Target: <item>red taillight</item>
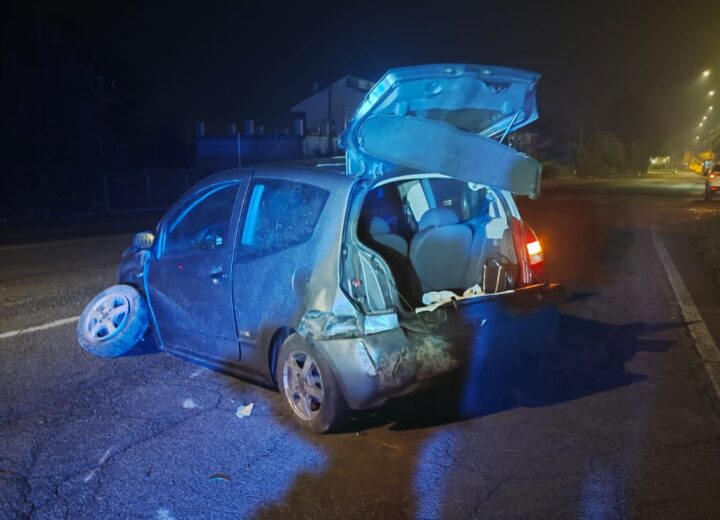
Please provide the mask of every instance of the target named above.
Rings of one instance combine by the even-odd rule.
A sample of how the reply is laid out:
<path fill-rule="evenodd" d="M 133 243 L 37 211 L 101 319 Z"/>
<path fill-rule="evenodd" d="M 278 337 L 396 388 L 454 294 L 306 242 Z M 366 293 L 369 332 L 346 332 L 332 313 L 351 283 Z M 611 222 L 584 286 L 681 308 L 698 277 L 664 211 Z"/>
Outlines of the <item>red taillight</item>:
<path fill-rule="evenodd" d="M 512 230 L 516 253 L 518 257 L 519 271 L 519 277 L 518 282 L 519 286 L 529 285 L 535 283 L 541 283 L 544 279 L 544 258 L 541 244 L 531 227 L 527 224 L 517 219 L 513 219 L 512 224 Z"/>
<path fill-rule="evenodd" d="M 543 253 L 542 248 L 538 240 L 534 240 L 534 241 L 527 243 L 526 246 L 528 252 L 530 264 L 532 266 L 537 264 L 543 262 Z"/>

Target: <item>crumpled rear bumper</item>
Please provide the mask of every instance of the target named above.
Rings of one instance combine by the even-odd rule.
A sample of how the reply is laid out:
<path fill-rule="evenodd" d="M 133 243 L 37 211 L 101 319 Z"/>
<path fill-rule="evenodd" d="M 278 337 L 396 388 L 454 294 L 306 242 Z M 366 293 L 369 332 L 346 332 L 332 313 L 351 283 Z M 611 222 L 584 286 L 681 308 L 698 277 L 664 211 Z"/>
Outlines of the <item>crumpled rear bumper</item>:
<path fill-rule="evenodd" d="M 313 345 L 321 351 L 329 361 L 349 406 L 353 409 L 364 409 L 380 406 L 389 398 L 400 394 L 412 387 L 415 380 L 416 366 L 415 357 L 410 348 L 408 340 L 403 330 L 399 328 L 358 338 L 346 338 L 313 340 Z"/>

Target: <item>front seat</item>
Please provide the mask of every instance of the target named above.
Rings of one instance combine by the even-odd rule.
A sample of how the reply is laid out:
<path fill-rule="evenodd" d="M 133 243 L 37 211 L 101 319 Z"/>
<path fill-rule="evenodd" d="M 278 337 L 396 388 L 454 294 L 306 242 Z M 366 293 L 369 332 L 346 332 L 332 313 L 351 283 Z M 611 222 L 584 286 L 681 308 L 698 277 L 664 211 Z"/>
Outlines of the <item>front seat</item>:
<path fill-rule="evenodd" d="M 405 257 L 408 257 L 408 246 L 406 240 L 399 235 L 391 233 L 390 225 L 383 219 L 376 216 L 371 219 L 369 227 L 369 232 L 373 241 L 397 251 Z"/>
<path fill-rule="evenodd" d="M 471 253 L 473 238 L 473 233 L 469 226 L 460 223 L 457 215 L 450 208 L 441 207 L 428 210 L 420 219 L 418 232 L 413 238 L 410 245 L 410 259 L 420 279 L 424 291 L 453 290 L 464 291 L 466 282 L 466 275 Z"/>

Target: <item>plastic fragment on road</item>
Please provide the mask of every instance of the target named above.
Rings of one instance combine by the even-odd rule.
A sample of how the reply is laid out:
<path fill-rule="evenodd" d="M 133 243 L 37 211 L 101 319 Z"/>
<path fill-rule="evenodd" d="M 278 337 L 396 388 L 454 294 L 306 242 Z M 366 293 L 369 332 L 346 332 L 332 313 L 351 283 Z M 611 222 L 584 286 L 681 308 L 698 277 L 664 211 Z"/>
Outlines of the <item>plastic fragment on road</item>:
<path fill-rule="evenodd" d="M 229 482 L 231 479 L 230 475 L 222 473 L 216 473 L 214 474 L 213 474 L 208 477 L 208 481 L 224 481 Z"/>
<path fill-rule="evenodd" d="M 194 400 L 190 398 L 186 398 L 182 403 L 182 407 L 186 409 L 192 409 L 197 408 L 198 405 L 194 402 Z"/>
<path fill-rule="evenodd" d="M 243 419 L 242 418 L 250 416 L 252 412 L 254 407 L 254 403 L 251 403 L 244 406 L 239 406 L 237 410 L 235 415 L 239 418 Z"/>

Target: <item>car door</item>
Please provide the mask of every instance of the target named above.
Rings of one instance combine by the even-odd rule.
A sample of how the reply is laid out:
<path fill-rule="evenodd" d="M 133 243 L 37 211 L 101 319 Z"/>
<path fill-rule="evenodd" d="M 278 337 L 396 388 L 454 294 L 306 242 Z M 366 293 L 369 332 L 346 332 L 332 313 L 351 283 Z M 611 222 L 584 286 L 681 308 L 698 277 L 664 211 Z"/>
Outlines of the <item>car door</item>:
<path fill-rule="evenodd" d="M 341 146 L 346 149 L 347 174 L 362 177 L 380 177 L 400 166 L 431 172 L 439 172 L 461 180 L 478 183 L 534 198 L 539 195 L 541 166 L 537 161 L 503 144 L 503 139 L 508 133 L 532 122 L 538 118 L 535 94 L 539 74 L 522 70 L 469 64 L 439 64 L 408 67 L 389 71 L 370 91 L 353 116 L 341 138 Z"/>
<path fill-rule="evenodd" d="M 266 348 L 276 330 L 296 325 L 304 309 L 304 298 L 312 271 L 319 258 L 332 254 L 328 233 L 319 232 L 321 217 L 330 195 L 328 190 L 306 182 L 299 176 L 293 176 L 292 180 L 283 178 L 263 178 L 256 175 L 250 185 L 236 241 L 233 277 L 237 329 L 242 351 L 243 368 L 263 376 L 267 374 L 269 362 Z M 330 221 L 340 230 L 337 220 L 325 215 L 323 222 Z M 336 238 L 334 254 L 338 255 Z"/>
<path fill-rule="evenodd" d="M 148 289 L 150 302 L 164 347 L 194 357 L 206 358 L 217 363 L 238 362 L 240 355 L 232 305 L 232 253 L 235 236 L 233 223 L 237 218 L 235 212 L 236 204 L 240 205 L 248 183 L 247 178 L 214 184 L 203 189 L 177 208 L 162 226 L 157 250 L 148 271 Z"/>

